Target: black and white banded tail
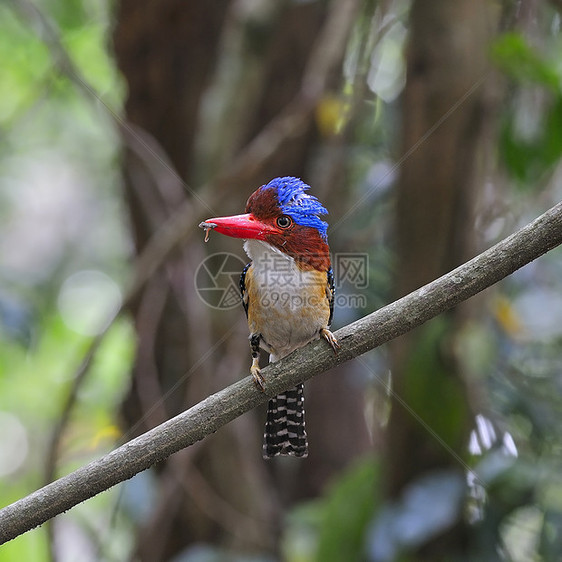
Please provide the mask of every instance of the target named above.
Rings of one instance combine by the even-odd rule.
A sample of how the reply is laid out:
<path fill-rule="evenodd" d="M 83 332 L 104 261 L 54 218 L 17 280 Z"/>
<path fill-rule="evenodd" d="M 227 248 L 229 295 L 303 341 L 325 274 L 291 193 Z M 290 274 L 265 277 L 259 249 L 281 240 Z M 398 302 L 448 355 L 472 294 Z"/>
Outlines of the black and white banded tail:
<path fill-rule="evenodd" d="M 308 446 L 305 428 L 304 409 L 304 385 L 300 383 L 297 387 L 278 395 L 269 401 L 264 435 L 263 454 L 264 459 L 279 455 L 288 455 L 298 457 L 306 457 L 308 453 Z"/>

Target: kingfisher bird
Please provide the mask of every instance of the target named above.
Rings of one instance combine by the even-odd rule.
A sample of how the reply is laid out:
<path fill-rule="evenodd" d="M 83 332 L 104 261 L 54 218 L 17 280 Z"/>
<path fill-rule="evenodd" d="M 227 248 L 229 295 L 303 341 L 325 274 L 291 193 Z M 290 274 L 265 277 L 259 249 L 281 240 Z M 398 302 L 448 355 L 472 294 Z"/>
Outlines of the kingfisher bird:
<path fill-rule="evenodd" d="M 327 235 L 328 224 L 319 217 L 329 213 L 317 198 L 307 193 L 310 187 L 297 177 L 278 177 L 257 189 L 247 200 L 245 214 L 207 219 L 199 225 L 206 230 L 206 241 L 210 229 L 232 237 L 245 239 L 244 249 L 251 260 L 242 271 L 240 282 L 241 299 L 247 317 L 250 334 L 249 339 L 252 358 L 250 372 L 257 387 L 264 392 L 266 382 L 260 371 L 259 362 L 260 347 L 270 354 L 270 362 L 275 362 L 319 337 L 325 338 L 336 354 L 339 347 L 337 340 L 330 330 L 333 315 L 335 291 Z M 266 459 L 279 455 L 305 457 L 309 454 L 305 428 L 303 383 L 269 400 L 264 434 L 263 455 Z"/>

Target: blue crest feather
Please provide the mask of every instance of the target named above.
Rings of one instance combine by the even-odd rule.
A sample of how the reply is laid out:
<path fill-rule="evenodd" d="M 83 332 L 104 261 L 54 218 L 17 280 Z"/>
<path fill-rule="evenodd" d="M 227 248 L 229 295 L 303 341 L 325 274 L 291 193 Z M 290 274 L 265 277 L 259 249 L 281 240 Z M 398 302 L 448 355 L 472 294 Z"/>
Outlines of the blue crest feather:
<path fill-rule="evenodd" d="M 316 228 L 319 232 L 323 239 L 327 240 L 327 233 L 328 223 L 320 219 L 319 215 L 325 215 L 329 213 L 324 206 L 319 202 L 317 198 L 305 192 L 311 187 L 298 178 L 289 176 L 276 178 L 270 181 L 265 187 L 266 189 L 270 188 L 276 190 L 278 201 L 282 212 L 292 218 L 299 225 Z"/>

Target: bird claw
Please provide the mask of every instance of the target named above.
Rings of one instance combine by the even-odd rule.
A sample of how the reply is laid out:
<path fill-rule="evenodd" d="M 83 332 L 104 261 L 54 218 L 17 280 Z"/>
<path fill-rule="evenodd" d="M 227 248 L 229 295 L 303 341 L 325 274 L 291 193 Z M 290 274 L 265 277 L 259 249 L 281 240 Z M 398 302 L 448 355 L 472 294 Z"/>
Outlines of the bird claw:
<path fill-rule="evenodd" d="M 257 388 L 263 392 L 265 392 L 265 378 L 261 375 L 261 371 L 255 360 L 250 368 L 250 372 L 253 378 L 255 384 Z"/>
<path fill-rule="evenodd" d="M 333 350 L 335 355 L 337 355 L 340 348 L 340 346 L 336 338 L 332 332 L 327 328 L 322 328 L 320 331 L 321 336 L 329 343 Z"/>

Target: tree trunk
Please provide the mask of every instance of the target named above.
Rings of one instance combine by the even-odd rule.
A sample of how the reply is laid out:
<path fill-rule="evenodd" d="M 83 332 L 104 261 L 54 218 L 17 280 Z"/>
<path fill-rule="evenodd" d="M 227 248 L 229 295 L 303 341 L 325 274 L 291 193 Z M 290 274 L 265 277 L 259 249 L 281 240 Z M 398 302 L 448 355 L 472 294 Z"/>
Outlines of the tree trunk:
<path fill-rule="evenodd" d="M 124 156 L 125 195 L 137 254 L 181 202 L 192 197 L 195 183 L 206 182 L 231 160 L 299 91 L 305 64 L 328 12 L 329 2 L 275 4 L 268 18 L 252 20 L 242 31 L 244 47 L 238 52 L 229 51 L 228 33 L 239 24 L 241 3 L 209 2 L 122 0 L 118 8 L 114 40 L 117 61 L 127 83 L 126 118 L 143 142 L 126 148 Z M 363 449 L 363 445 L 325 452 L 321 449 L 302 464 L 264 463 L 260 455 L 264 417 L 255 413 L 237 420 L 203 442 L 170 458 L 157 469 L 157 499 L 150 518 L 141 526 L 135 555 L 142 561 L 166 561 L 193 543 L 206 543 L 246 550 L 273 551 L 280 533 L 283 509 L 298 497 L 315 495 L 329 476 L 351 459 L 346 453 Z M 250 358 L 243 311 L 212 311 L 197 298 L 193 282 L 194 272 L 210 247 L 198 237 L 169 259 L 165 268 L 152 277 L 132 308 L 138 343 L 131 388 L 121 409 L 128 437 L 140 433 L 226 385 L 249 368 Z M 256 171 L 243 186 L 233 183 L 220 213 L 242 212 L 249 193 L 276 175 L 306 176 L 319 137 L 312 117 L 268 162 L 267 171 Z M 213 122 L 207 95 L 225 73 L 224 61 L 238 56 L 239 82 L 229 90 L 223 122 Z M 313 425 L 321 430 L 333 416 L 334 402 L 343 403 L 332 393 L 323 393 L 311 401 Z M 222 250 L 242 251 L 226 239 L 220 241 Z M 359 412 L 356 402 L 348 399 L 347 408 Z M 326 466 L 326 455 L 332 457 L 327 470 L 319 471 L 319 466 Z M 361 416 L 349 416 L 364 426 Z M 361 439 L 366 430 L 355 432 Z"/>

